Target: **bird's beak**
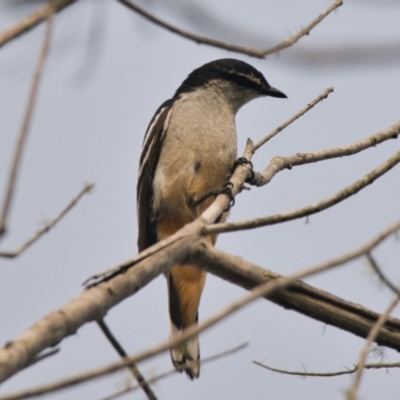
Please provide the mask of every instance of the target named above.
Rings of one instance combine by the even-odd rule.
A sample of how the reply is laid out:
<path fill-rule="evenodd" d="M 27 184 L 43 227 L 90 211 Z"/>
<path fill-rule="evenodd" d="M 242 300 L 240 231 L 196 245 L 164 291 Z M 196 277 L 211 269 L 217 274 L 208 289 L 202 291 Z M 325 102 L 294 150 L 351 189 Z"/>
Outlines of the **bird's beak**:
<path fill-rule="evenodd" d="M 271 86 L 266 90 L 266 95 L 269 96 L 279 98 L 287 98 L 287 97 L 284 93 L 277 89 Z"/>

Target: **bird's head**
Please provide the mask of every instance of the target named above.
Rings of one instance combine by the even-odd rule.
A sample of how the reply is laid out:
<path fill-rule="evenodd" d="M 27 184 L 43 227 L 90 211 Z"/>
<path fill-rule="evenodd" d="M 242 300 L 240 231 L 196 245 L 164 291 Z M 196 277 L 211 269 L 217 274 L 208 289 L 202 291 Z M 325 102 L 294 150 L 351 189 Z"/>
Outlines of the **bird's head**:
<path fill-rule="evenodd" d="M 184 93 L 192 92 L 196 90 L 207 89 L 211 89 L 216 91 L 226 97 L 236 111 L 242 106 L 253 99 L 258 97 L 267 96 L 281 98 L 288 98 L 285 94 L 269 84 L 261 72 L 245 62 L 234 59 L 220 59 L 208 63 L 192 71 L 177 90 L 174 97 L 176 97 Z"/>

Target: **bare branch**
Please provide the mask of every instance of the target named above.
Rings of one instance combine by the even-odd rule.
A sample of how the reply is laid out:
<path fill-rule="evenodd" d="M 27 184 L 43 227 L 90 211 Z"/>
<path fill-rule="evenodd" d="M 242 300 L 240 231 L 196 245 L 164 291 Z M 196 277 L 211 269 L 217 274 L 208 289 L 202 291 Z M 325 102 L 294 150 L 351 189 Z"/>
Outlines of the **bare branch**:
<path fill-rule="evenodd" d="M 268 280 L 281 279 L 290 279 L 284 278 L 280 275 L 255 266 L 243 260 L 239 262 L 235 261 L 235 257 L 226 254 L 215 248 L 209 248 L 205 255 L 198 255 L 204 259 L 198 262 L 199 266 L 203 260 L 208 262 L 213 268 L 209 267 L 208 271 L 220 277 L 245 288 L 249 289 Z M 363 256 L 369 253 L 391 235 L 396 234 L 400 229 L 400 220 L 389 226 L 368 242 L 356 249 L 323 263 L 311 267 L 301 273 L 315 273 L 325 271 L 337 266 L 341 265 Z M 310 286 L 302 284 L 295 289 L 299 293 L 306 288 L 311 288 Z M 315 297 L 322 298 L 320 294 L 326 292 L 319 291 L 319 295 L 309 292 L 310 298 Z M 329 298 L 325 300 L 330 303 L 335 303 L 337 299 Z M 377 319 L 379 315 L 375 314 L 367 318 Z M 283 302 L 278 304 L 288 307 L 288 305 Z M 344 304 L 336 303 L 339 307 L 344 307 Z M 242 278 L 247 277 L 247 285 Z M 244 271 L 238 266 L 243 266 Z M 293 308 L 292 304 L 289 308 Z"/>
<path fill-rule="evenodd" d="M 110 271 L 106 271 L 107 276 L 101 276 L 104 282 L 86 291 L 61 309 L 50 314 L 0 351 L 0 359 L 7 361 L 0 365 L 0 380 L 4 380 L 26 366 L 35 355 L 74 332 L 85 323 L 102 318 L 109 309 L 138 290 L 173 265 L 190 262 L 195 265 L 201 257 L 195 250 L 196 257 L 192 257 L 193 250 L 197 244 L 200 233 L 205 224 L 213 223 L 229 204 L 230 198 L 225 195 L 220 195 L 202 215 L 199 219 L 188 225 L 167 239 L 158 243 L 137 256 Z M 357 315 L 360 311 L 358 308 L 346 315 L 342 328 L 364 337 L 365 331 L 376 319 L 373 312 L 363 309 L 361 318 L 354 324 L 355 319 L 354 311 Z M 247 165 L 239 165 L 231 178 L 233 196 L 239 192 L 250 175 L 250 171 Z M 396 327 L 394 331 L 380 333 L 379 342 L 390 347 L 399 348 Z M 258 283 L 256 279 L 249 283 L 248 271 L 242 271 L 240 282 L 235 275 L 233 282 L 245 287 L 254 286 Z M 298 299 L 291 294 L 281 302 L 287 307 L 300 310 L 296 304 Z M 206 255 L 213 254 L 214 262 L 218 264 L 223 253 L 216 253 L 214 249 L 203 253 L 203 260 Z M 249 141 L 245 151 L 245 157 L 251 157 L 251 142 Z M 302 304 L 311 314 L 315 309 L 315 304 Z M 332 301 L 332 296 L 318 290 L 318 295 L 323 298 L 330 297 L 328 303 Z M 334 313 L 329 304 L 329 313 L 322 305 L 323 313 L 319 313 L 319 317 L 323 320 L 322 314 Z M 219 271 L 213 270 L 212 263 L 205 262 L 210 271 L 218 275 Z M 259 283 L 266 279 L 266 271 L 259 268 L 262 278 Z M 246 262 L 236 260 L 235 268 L 239 268 Z M 379 135 L 374 138 L 375 142 L 384 141 Z M 134 263 L 136 268 L 129 269 Z M 117 276 L 122 272 L 126 273 L 121 276 Z M 391 132 L 392 138 L 396 132 Z M 333 301 L 338 304 L 338 298 Z M 275 274 L 274 279 L 280 276 Z"/>
<path fill-rule="evenodd" d="M 126 271 L 133 266 L 146 259 L 158 253 L 172 245 L 182 240 L 185 235 L 181 228 L 176 234 L 172 235 L 165 239 L 148 248 L 135 256 L 123 262 L 100 273 L 95 274 L 86 279 L 82 284 L 84 286 L 88 289 L 113 278 L 117 275 Z"/>
<path fill-rule="evenodd" d="M 374 270 L 377 274 L 380 279 L 393 293 L 398 295 L 399 297 L 400 295 L 400 291 L 385 275 L 373 256 L 372 256 L 371 252 L 367 252 L 369 253 L 366 253 L 366 257 L 369 263 Z"/>
<path fill-rule="evenodd" d="M 301 165 L 328 159 L 352 155 L 390 139 L 396 139 L 400 132 L 400 121 L 390 127 L 376 134 L 351 144 L 324 150 L 313 153 L 300 153 L 287 157 L 274 157 L 266 169 L 261 173 L 254 172 L 252 176 L 249 167 L 245 165 L 237 167 L 230 181 L 237 184 L 233 193 L 233 197 L 243 189 L 243 184 L 247 179 L 251 179 L 251 184 L 262 186 L 270 182 L 276 174 L 286 168 L 291 170 L 292 166 Z M 309 215 L 331 206 L 356 193 L 392 168 L 398 161 L 400 154 L 397 153 L 375 170 L 339 193 L 315 205 L 303 208 L 289 213 L 256 219 L 248 221 L 233 223 L 223 223 L 203 228 L 203 234 L 226 232 L 251 228 L 273 224 Z M 330 87 L 319 96 L 307 106 L 255 145 L 248 139 L 243 157 L 250 161 L 256 149 L 276 134 L 310 109 L 319 101 L 331 92 Z M 207 218 L 209 224 L 216 220 L 215 216 L 218 209 L 212 210 L 216 203 L 215 201 L 202 215 L 212 213 L 214 219 Z M 225 210 L 229 205 L 227 196 L 220 196 L 215 200 L 224 198 L 224 204 Z"/>
<path fill-rule="evenodd" d="M 244 343 L 240 345 L 233 348 L 217 354 L 206 358 L 202 358 L 201 363 L 203 365 L 210 362 L 218 359 L 235 353 L 247 347 L 248 343 Z M 147 380 L 151 384 L 155 382 L 168 377 L 186 369 L 190 366 L 190 362 L 189 364 L 180 365 L 175 368 Z M 121 396 L 129 392 L 135 391 L 141 387 L 137 384 L 136 386 L 130 387 L 123 389 L 118 392 L 106 397 L 100 400 L 112 400 Z"/>
<path fill-rule="evenodd" d="M 316 98 L 313 100 L 305 107 L 278 127 L 269 134 L 255 144 L 253 146 L 253 152 L 254 152 L 275 136 L 284 129 L 307 112 L 317 104 L 328 97 L 334 90 L 332 87 L 328 88 Z"/>
<path fill-rule="evenodd" d="M 39 340 L 48 340 L 49 332 L 61 331 L 60 340 L 86 322 L 83 318 L 93 318 L 93 314 L 105 313 L 117 300 L 112 297 L 118 297 L 119 301 L 130 295 L 127 281 L 137 291 L 141 284 L 150 280 L 145 273 L 155 275 L 154 270 L 160 271 L 180 262 L 184 262 L 199 266 L 247 289 L 254 288 L 250 293 L 207 319 L 197 326 L 193 326 L 171 341 L 165 342 L 151 349 L 145 351 L 121 363 L 116 363 L 65 379 L 43 387 L 22 392 L 0 398 L 2 400 L 18 399 L 38 395 L 44 390 L 56 390 L 70 386 L 114 372 L 125 367 L 131 363 L 135 363 L 154 356 L 173 347 L 206 329 L 250 302 L 261 296 L 287 308 L 293 309 L 316 319 L 346 330 L 362 337 L 366 337 L 380 315 L 356 304 L 350 303 L 298 281 L 301 278 L 341 264 L 354 258 L 356 254 L 363 254 L 400 228 L 400 222 L 391 226 L 371 241 L 359 249 L 329 262 L 318 265 L 285 278 L 213 248 L 205 241 L 197 242 L 191 238 L 182 246 L 178 243 L 165 250 L 166 255 L 165 259 L 160 259 L 162 255 L 156 254 L 127 271 L 125 275 L 120 275 L 85 292 L 64 307 L 46 317 L 0 351 L 0 360 L 12 360 L 13 364 L 5 361 L 0 366 L 0 376 L 2 380 L 16 372 L 22 361 L 18 353 L 23 350 L 25 359 L 34 356 Z M 379 335 L 375 340 L 382 345 L 400 350 L 400 320 L 388 318 L 386 324 L 380 330 Z M 177 255 L 172 252 L 176 247 L 181 252 L 191 246 L 198 246 L 190 253 Z M 103 297 L 104 292 L 110 296 L 106 301 Z M 82 301 L 79 308 L 77 303 L 80 297 Z M 161 267 L 158 263 L 167 263 Z M 156 256 L 159 261 L 152 261 Z M 142 268 L 145 263 L 147 268 Z"/>
<path fill-rule="evenodd" d="M 70 202 L 55 218 L 48 222 L 40 229 L 30 238 L 17 249 L 13 251 L 0 251 L 0 257 L 10 258 L 14 258 L 18 256 L 39 239 L 42 235 L 46 233 L 51 229 L 72 209 L 85 194 L 90 192 L 93 188 L 95 184 L 86 184 L 84 187 Z"/>
<path fill-rule="evenodd" d="M 255 177 L 251 183 L 257 186 L 262 186 L 270 182 L 275 175 L 280 171 L 284 169 L 290 169 L 294 166 L 302 165 L 340 157 L 353 155 L 369 148 L 374 147 L 378 144 L 391 139 L 396 139 L 400 133 L 400 120 L 397 123 L 384 130 L 359 141 L 346 145 L 323 150 L 312 153 L 300 153 L 287 157 L 275 157 L 262 173 L 255 173 Z"/>
<path fill-rule="evenodd" d="M 121 345 L 112 333 L 103 319 L 96 322 L 106 337 L 117 352 L 123 360 L 129 359 L 128 355 L 125 351 Z M 137 367 L 134 363 L 133 363 L 126 367 L 128 367 L 132 374 L 139 384 L 138 387 L 142 388 L 148 399 L 153 400 L 157 400 L 157 398 L 147 382 Z"/>
<path fill-rule="evenodd" d="M 354 195 L 383 175 L 400 162 L 400 150 L 378 167 L 367 174 L 363 177 L 344 189 L 329 197 L 316 203 L 289 212 L 243 221 L 228 223 L 221 223 L 210 226 L 205 226 L 202 231 L 204 235 L 250 229 L 264 226 L 277 224 L 311 215 L 322 211 L 333 206 L 342 201 Z"/>
<path fill-rule="evenodd" d="M 331 372 L 321 373 L 323 372 L 292 371 L 284 370 L 269 366 L 263 363 L 257 361 L 253 361 L 253 363 L 270 371 L 288 375 L 300 376 L 303 377 L 333 377 L 352 374 L 357 370 L 357 365 L 352 368 Z M 386 368 L 384 369 L 396 368 L 400 368 L 400 362 L 396 362 L 392 363 L 368 363 L 363 366 L 364 369 L 379 369 Z"/>
<path fill-rule="evenodd" d="M 17 177 L 24 147 L 34 109 L 39 86 L 45 62 L 49 51 L 52 29 L 54 8 L 49 2 L 46 16 L 47 20 L 45 33 L 43 43 L 35 70 L 29 95 L 28 102 L 23 120 L 21 129 L 17 139 L 17 143 L 16 148 L 12 162 L 9 177 L 2 209 L 0 213 L 0 239 L 2 235 L 4 235 L 7 229 L 7 221 L 9 212 L 15 189 Z"/>
<path fill-rule="evenodd" d="M 395 298 L 391 301 L 384 313 L 380 315 L 379 319 L 376 322 L 370 332 L 360 354 L 359 360 L 352 385 L 348 393 L 347 400 L 356 400 L 357 396 L 357 391 L 361 380 L 363 369 L 371 343 L 373 342 L 378 335 L 380 330 L 386 322 L 387 318 L 391 312 L 400 300 L 400 296 L 397 294 Z"/>
<path fill-rule="evenodd" d="M 306 35 L 309 35 L 311 30 L 333 11 L 335 10 L 343 4 L 343 0 L 337 0 L 333 3 L 324 11 L 308 25 L 302 29 L 296 34 L 292 36 L 288 39 L 273 47 L 267 50 L 263 50 L 263 56 L 277 52 L 278 52 L 291 46 L 297 42 L 301 38 Z"/>
<path fill-rule="evenodd" d="M 51 14 L 56 13 L 62 10 L 76 1 L 77 0 L 50 0 L 45 5 L 35 12 L 31 14 L 13 26 L 8 28 L 0 33 L 0 47 L 35 27 L 41 23 L 47 20 Z"/>
<path fill-rule="evenodd" d="M 96 321 L 104 317 L 108 310 L 126 298 L 132 295 L 156 277 L 169 269 L 173 265 L 185 263 L 193 238 L 189 237 L 168 247 L 161 253 L 157 253 L 142 261 L 132 268 L 108 281 L 84 291 L 62 307 L 50 313 L 36 323 L 15 339 L 7 343 L 0 351 L 0 383 L 20 370 L 26 367 L 37 354 L 59 342 L 67 336 L 75 334 L 78 329 L 87 322 Z"/>
<path fill-rule="evenodd" d="M 301 38 L 309 34 L 312 29 L 328 15 L 343 4 L 342 0 L 337 0 L 308 25 L 296 34 L 291 36 L 287 39 L 276 45 L 270 48 L 259 50 L 227 43 L 191 33 L 176 27 L 154 16 L 129 0 L 117 0 L 121 3 L 150 21 L 166 29 L 183 37 L 194 41 L 199 44 L 204 44 L 234 52 L 248 55 L 249 56 L 257 58 L 264 58 L 268 55 L 281 51 L 293 45 Z"/>
<path fill-rule="evenodd" d="M 380 316 L 376 313 L 372 313 L 359 305 L 344 301 L 324 291 L 315 289 L 310 286 L 295 280 L 336 267 L 359 257 L 363 256 L 377 246 L 385 239 L 400 229 L 400 221 L 390 226 L 370 241 L 359 248 L 336 258 L 301 271 L 286 278 L 271 271 L 263 269 L 243 260 L 225 253 L 202 242 L 203 249 L 199 245 L 199 251 L 191 257 L 191 263 L 223 279 L 247 289 L 252 290 L 259 285 L 270 285 L 268 295 L 262 296 L 286 309 L 291 309 L 315 319 L 347 331 L 361 337 L 367 337 L 373 325 Z M 382 345 L 400 350 L 399 344 L 395 344 L 400 338 L 397 332 L 393 337 L 392 334 L 399 328 L 391 324 L 396 320 L 390 319 L 387 323 L 387 327 L 382 328 L 376 341 Z"/>

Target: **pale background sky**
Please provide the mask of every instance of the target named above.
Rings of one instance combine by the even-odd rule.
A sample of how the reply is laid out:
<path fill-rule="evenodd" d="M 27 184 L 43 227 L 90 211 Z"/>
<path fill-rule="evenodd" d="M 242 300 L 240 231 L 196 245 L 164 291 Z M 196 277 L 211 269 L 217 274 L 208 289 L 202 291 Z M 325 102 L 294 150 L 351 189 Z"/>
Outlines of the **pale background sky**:
<path fill-rule="evenodd" d="M 336 92 L 259 151 L 253 160 L 256 169 L 264 168 L 272 157 L 316 150 L 351 143 L 388 127 L 400 119 L 400 4 L 396 1 L 347 1 L 296 46 L 262 61 L 191 42 L 154 26 L 113 0 L 82 0 L 60 13 L 55 20 L 55 35 L 26 149 L 7 236 L 0 248 L 12 250 L 61 210 L 87 181 L 97 185 L 56 228 L 15 261 L 0 259 L 0 343 L 10 340 L 46 314 L 70 300 L 82 290 L 80 285 L 87 277 L 133 256 L 137 252 L 136 187 L 138 161 L 144 132 L 156 108 L 171 95 L 192 69 L 217 58 L 234 57 L 250 63 L 264 73 L 269 83 L 288 94 L 289 100 L 259 99 L 245 106 L 236 117 L 240 153 L 248 136 L 257 141 L 331 85 Z M 261 299 L 201 335 L 201 353 L 203 358 L 248 341 L 249 345 L 244 351 L 202 367 L 200 379 L 193 382 L 179 374 L 152 386 L 159 399 L 342 399 L 351 382 L 350 376 L 303 379 L 275 374 L 252 364 L 254 359 L 282 369 L 317 371 L 339 370 L 356 364 L 364 340 Z M 285 275 L 356 248 L 400 217 L 399 166 L 343 204 L 309 218 L 253 231 L 220 235 L 218 248 Z M 262 47 L 276 43 L 310 22 L 331 3 L 324 0 L 239 1 L 156 0 L 139 3 L 155 14 L 193 32 L 240 44 Z M 231 221 L 288 211 L 323 199 L 350 184 L 386 160 L 399 149 L 399 141 L 389 141 L 358 155 L 295 168 L 278 174 L 268 186 L 240 194 L 231 213 Z M 44 30 L 43 25 L 0 49 L 0 192 L 2 196 L 14 146 Z M 130 355 L 165 340 L 168 336 L 166 283 L 161 276 L 145 288 L 110 311 L 105 319 Z M 0 387 L 0 393 L 35 386 L 119 359 L 95 324 L 89 324 L 61 343 L 61 353 L 18 374 Z M 310 284 L 377 311 L 384 310 L 392 296 L 375 278 L 363 259 L 306 281 Z M 399 371 L 365 371 L 360 392 L 362 400 L 399 398 Z M 99 399 L 120 388 L 131 378 L 126 371 L 46 397 L 52 399 Z M 201 303 L 200 321 L 246 292 L 209 275 Z M 374 253 L 386 272 L 395 282 L 399 283 L 400 242 L 392 237 Z M 0 3 L 0 31 L 41 5 L 36 1 L 26 7 L 10 7 L 14 0 Z M 171 369 L 169 353 L 140 364 L 147 377 Z M 387 349 L 385 361 L 398 361 L 397 353 Z M 142 391 L 124 398 L 144 399 Z M 392 314 L 400 319 L 400 310 Z"/>

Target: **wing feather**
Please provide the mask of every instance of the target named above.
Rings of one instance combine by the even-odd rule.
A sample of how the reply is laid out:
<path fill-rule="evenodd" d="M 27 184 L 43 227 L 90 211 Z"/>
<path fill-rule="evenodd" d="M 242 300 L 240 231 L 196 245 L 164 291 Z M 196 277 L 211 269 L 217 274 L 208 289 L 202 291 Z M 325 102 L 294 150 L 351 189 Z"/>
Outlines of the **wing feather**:
<path fill-rule="evenodd" d="M 143 250 L 157 242 L 155 222 L 152 208 L 153 200 L 153 182 L 164 138 L 166 134 L 168 117 L 172 108 L 173 100 L 167 100 L 158 109 L 149 124 L 143 143 L 142 151 L 140 159 L 138 183 L 137 186 L 137 201 L 138 223 L 139 232 L 138 235 L 138 246 L 139 252 Z"/>

